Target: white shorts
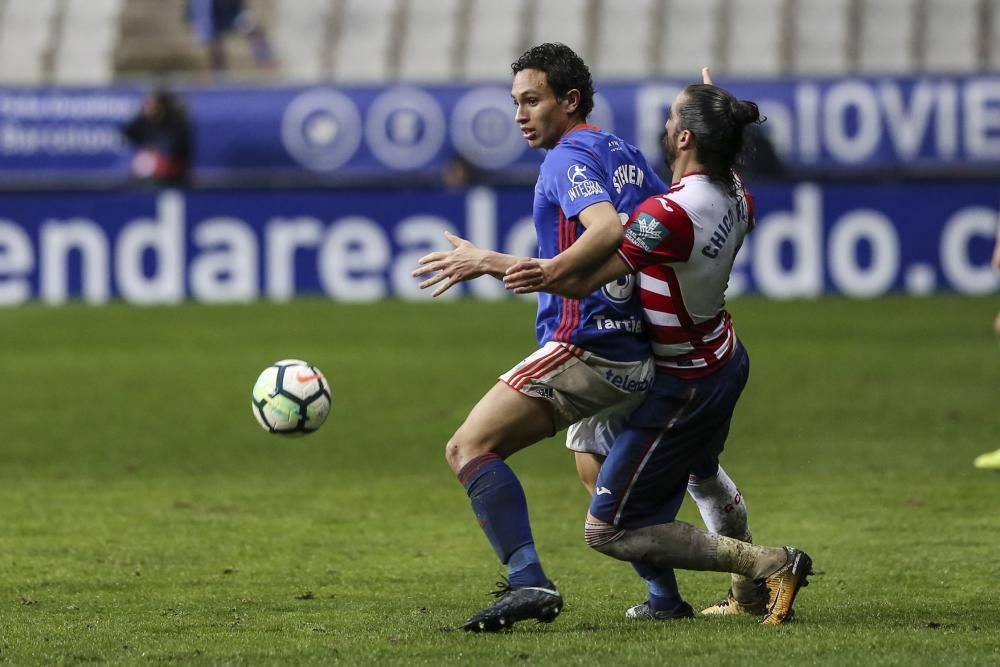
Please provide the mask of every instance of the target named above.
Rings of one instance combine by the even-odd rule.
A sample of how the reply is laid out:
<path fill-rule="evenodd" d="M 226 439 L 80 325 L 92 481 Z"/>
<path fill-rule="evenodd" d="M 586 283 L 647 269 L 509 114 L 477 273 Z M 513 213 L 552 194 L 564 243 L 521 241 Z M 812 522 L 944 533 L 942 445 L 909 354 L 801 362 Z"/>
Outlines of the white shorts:
<path fill-rule="evenodd" d="M 620 403 L 596 414 L 582 419 L 567 428 L 566 447 L 575 452 L 591 453 L 606 458 L 616 437 L 624 430 L 624 425 L 627 418 L 643 401 L 645 397 L 645 392 L 638 392 Z"/>
<path fill-rule="evenodd" d="M 565 343 L 549 342 L 498 379 L 527 396 L 547 400 L 552 406 L 556 432 L 572 425 L 567 435 L 567 447 L 575 451 L 592 451 L 605 453 L 609 445 L 606 424 L 617 414 L 623 419 L 641 402 L 654 377 L 654 366 L 651 358 L 633 362 L 616 362 L 599 357 L 579 347 Z"/>

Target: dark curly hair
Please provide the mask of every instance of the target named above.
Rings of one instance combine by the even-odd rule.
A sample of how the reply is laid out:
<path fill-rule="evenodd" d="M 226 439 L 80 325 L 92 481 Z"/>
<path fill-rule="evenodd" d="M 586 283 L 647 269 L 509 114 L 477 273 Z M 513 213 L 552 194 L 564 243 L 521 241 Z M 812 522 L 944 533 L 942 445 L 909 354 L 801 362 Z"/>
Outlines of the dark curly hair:
<path fill-rule="evenodd" d="M 743 161 L 747 125 L 760 125 L 767 118 L 761 117 L 757 104 L 748 100 L 740 100 L 724 89 L 710 84 L 688 85 L 684 90 L 686 100 L 676 110 L 678 130 L 687 129 L 694 134 L 699 157 L 710 179 L 723 185 L 732 195 L 736 188 L 733 172 Z"/>
<path fill-rule="evenodd" d="M 581 58 L 569 47 L 560 43 L 544 43 L 531 48 L 523 54 L 511 65 L 512 73 L 516 74 L 527 69 L 539 70 L 546 74 L 547 82 L 558 99 L 564 99 L 570 90 L 577 89 L 580 93 L 580 102 L 577 112 L 585 120 L 593 110 L 594 102 L 594 89 L 590 70 Z"/>

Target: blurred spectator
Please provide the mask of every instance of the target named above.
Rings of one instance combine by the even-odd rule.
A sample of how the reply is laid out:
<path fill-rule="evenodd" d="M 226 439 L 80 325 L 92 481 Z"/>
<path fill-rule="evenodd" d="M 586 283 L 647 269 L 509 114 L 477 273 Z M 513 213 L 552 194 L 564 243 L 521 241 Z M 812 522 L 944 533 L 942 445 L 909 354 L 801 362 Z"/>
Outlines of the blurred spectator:
<path fill-rule="evenodd" d="M 464 157 L 457 153 L 446 161 L 441 172 L 441 181 L 445 188 L 452 191 L 465 189 L 480 182 L 480 175 L 475 166 Z"/>
<path fill-rule="evenodd" d="M 131 163 L 133 177 L 141 180 L 169 186 L 183 186 L 188 185 L 193 142 L 191 127 L 184 104 L 176 94 L 167 90 L 161 89 L 152 93 L 144 100 L 139 114 L 122 128 L 122 132 L 136 150 Z"/>
<path fill-rule="evenodd" d="M 742 173 L 748 182 L 773 180 L 782 179 L 785 175 L 784 166 L 768 135 L 760 125 L 750 125 L 745 129 L 742 163 Z"/>
<path fill-rule="evenodd" d="M 254 14 L 244 6 L 243 0 L 189 0 L 187 8 L 187 16 L 193 32 L 198 41 L 206 47 L 212 71 L 218 73 L 227 69 L 227 65 L 224 44 L 224 37 L 231 32 L 238 32 L 246 36 L 250 43 L 252 55 L 258 67 L 269 68 L 274 65 L 273 53 L 263 28 Z"/>

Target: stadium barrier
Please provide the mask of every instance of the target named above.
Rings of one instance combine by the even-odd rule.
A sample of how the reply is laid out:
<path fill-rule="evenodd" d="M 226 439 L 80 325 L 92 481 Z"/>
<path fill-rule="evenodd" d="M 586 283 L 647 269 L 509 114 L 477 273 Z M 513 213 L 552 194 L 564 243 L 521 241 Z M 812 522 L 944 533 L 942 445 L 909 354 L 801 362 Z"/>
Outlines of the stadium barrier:
<path fill-rule="evenodd" d="M 195 130 L 195 183 L 215 186 L 384 183 L 391 184 L 435 177 L 447 161 L 458 154 L 504 181 L 531 181 L 541 154 L 528 148 L 513 121 L 507 81 L 491 85 L 241 88 L 183 89 Z M 903 78 L 794 79 L 721 82 L 741 97 L 756 100 L 767 117 L 768 136 L 791 172 L 809 177 L 966 177 L 995 178 L 1000 168 L 1000 75 Z M 128 179 L 129 150 L 117 128 L 137 112 L 144 92 L 135 86 L 96 89 L 0 88 L 0 189 L 118 185 Z M 684 82 L 676 81 L 599 84 L 592 122 L 639 146 L 652 161 L 659 155 L 658 140 L 669 104 Z"/>
<path fill-rule="evenodd" d="M 265 299 L 281 301 L 300 295 L 324 295 L 338 301 L 367 301 L 385 298 L 426 299 L 409 274 L 423 253 L 448 246 L 442 234 L 447 229 L 482 245 L 522 256 L 536 253 L 531 216 L 532 191 L 527 187 L 476 187 L 461 192 L 432 189 L 259 190 L 8 193 L 0 205 L 0 304 L 10 306 L 36 300 L 50 305 L 77 299 L 97 305 L 116 298 L 134 304 L 167 304 L 187 300 L 211 303 L 237 303 Z M 918 295 L 940 290 L 969 294 L 991 294 L 1000 284 L 989 262 L 1000 211 L 997 185 L 956 183 L 883 185 L 802 183 L 758 186 L 758 226 L 739 255 L 730 286 L 731 297 L 751 292 L 774 298 L 807 298 L 832 293 L 868 298 L 895 291 Z M 506 298 L 500 283 L 483 277 L 446 294 L 447 299 L 465 294 L 484 299 Z"/>

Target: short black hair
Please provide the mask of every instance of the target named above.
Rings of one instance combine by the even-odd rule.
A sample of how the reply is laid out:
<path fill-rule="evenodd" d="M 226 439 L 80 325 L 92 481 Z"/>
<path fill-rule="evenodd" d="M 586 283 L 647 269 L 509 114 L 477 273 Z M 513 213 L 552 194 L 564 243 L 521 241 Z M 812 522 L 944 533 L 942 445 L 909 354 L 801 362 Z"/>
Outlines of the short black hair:
<path fill-rule="evenodd" d="M 590 70 L 581 58 L 569 47 L 560 43 L 543 43 L 529 49 L 511 65 L 512 73 L 516 74 L 523 70 L 532 69 L 544 72 L 549 86 L 553 91 L 558 99 L 564 99 L 570 90 L 577 89 L 580 93 L 580 101 L 577 111 L 584 120 L 589 116 L 594 106 L 594 89 Z"/>

